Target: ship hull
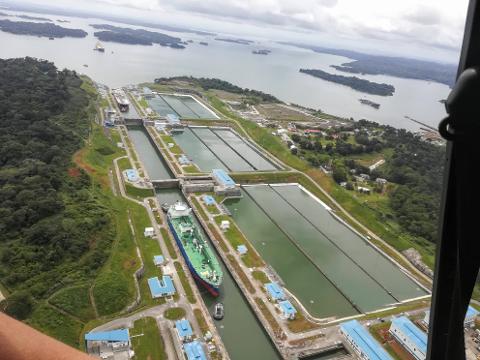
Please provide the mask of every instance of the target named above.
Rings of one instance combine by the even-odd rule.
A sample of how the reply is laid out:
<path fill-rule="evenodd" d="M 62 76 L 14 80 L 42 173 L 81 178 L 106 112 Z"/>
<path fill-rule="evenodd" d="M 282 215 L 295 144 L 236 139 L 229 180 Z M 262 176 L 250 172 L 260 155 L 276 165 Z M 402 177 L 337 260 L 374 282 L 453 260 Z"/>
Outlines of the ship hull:
<path fill-rule="evenodd" d="M 219 287 L 213 285 L 203 280 L 196 270 L 191 262 L 175 229 L 169 218 L 168 218 L 168 224 L 170 229 L 179 248 L 185 260 L 189 270 L 192 275 L 197 283 L 208 291 L 213 297 L 218 297 L 220 292 Z"/>

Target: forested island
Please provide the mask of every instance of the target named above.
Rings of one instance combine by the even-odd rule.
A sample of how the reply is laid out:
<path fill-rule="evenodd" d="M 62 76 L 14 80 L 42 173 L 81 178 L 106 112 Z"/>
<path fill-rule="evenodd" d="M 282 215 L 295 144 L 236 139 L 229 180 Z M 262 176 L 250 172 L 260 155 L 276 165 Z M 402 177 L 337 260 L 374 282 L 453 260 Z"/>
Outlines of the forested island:
<path fill-rule="evenodd" d="M 329 54 L 347 57 L 355 61 L 343 63 L 342 65 L 330 65 L 335 69 L 346 72 L 360 74 L 370 74 L 374 75 L 381 74 L 404 78 L 433 81 L 452 87 L 455 81 L 457 65 L 451 64 L 445 64 L 414 59 L 366 54 L 348 50 L 340 49 L 333 49 L 310 45 L 303 44 L 287 43 L 283 44 L 309 49 L 316 52 Z"/>
<path fill-rule="evenodd" d="M 16 22 L 8 20 L 0 20 L 0 30 L 6 32 L 19 35 L 32 35 L 42 37 L 48 37 L 57 38 L 70 37 L 83 38 L 89 34 L 83 30 L 79 29 L 72 29 L 66 28 L 50 23 L 21 22 Z"/>
<path fill-rule="evenodd" d="M 26 15 L 16 15 L 16 17 L 28 20 L 41 21 L 48 22 L 52 22 L 52 20 L 47 18 L 41 17 L 37 17 Z"/>
<path fill-rule="evenodd" d="M 255 43 L 254 42 L 250 40 L 240 39 L 222 38 L 215 38 L 216 41 L 219 41 L 233 43 L 244 45 L 249 45 L 253 43 Z"/>
<path fill-rule="evenodd" d="M 256 55 L 269 55 L 271 52 L 271 50 L 265 49 L 262 49 L 258 50 L 253 50 L 252 53 Z"/>
<path fill-rule="evenodd" d="M 375 95 L 388 96 L 392 96 L 395 90 L 394 86 L 389 84 L 372 82 L 368 80 L 363 79 L 353 76 L 346 76 L 331 74 L 321 70 L 315 69 L 299 69 L 300 72 L 332 82 L 347 86 L 355 90 Z"/>
<path fill-rule="evenodd" d="M 105 24 L 93 24 L 92 27 L 96 29 L 102 29 L 105 31 L 99 31 L 94 33 L 94 36 L 103 41 L 117 42 L 120 43 L 138 45 L 147 45 L 160 44 L 158 45 L 179 49 L 185 49 L 184 42 L 179 38 L 156 32 L 153 32 L 141 29 L 124 28 Z"/>
<path fill-rule="evenodd" d="M 94 193 L 96 188 L 88 174 L 72 162 L 72 155 L 82 147 L 90 132 L 91 111 L 96 111 L 90 105 L 90 97 L 84 89 L 84 83 L 75 72 L 67 70 L 58 71 L 52 63 L 31 58 L 0 60 L 0 153 L 0 282 L 9 292 L 8 299 L 0 305 L 2 310 L 19 319 L 27 319 L 29 323 L 42 328 L 39 322 L 48 321 L 41 317 L 53 311 L 43 301 L 56 291 L 75 282 L 90 280 L 107 258 L 114 236 L 114 228 L 108 210 Z M 62 333 L 68 330 L 62 327 L 55 336 L 63 337 Z M 63 326 L 60 318 L 55 326 Z"/>

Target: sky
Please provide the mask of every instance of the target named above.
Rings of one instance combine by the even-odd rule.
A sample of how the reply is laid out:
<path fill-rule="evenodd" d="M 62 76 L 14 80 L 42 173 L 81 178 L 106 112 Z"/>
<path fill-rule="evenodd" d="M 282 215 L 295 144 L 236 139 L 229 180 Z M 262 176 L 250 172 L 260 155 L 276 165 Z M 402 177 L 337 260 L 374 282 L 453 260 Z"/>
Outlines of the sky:
<path fill-rule="evenodd" d="M 54 5 L 62 8 L 75 9 L 118 16 L 137 18 L 167 24 L 225 33 L 240 37 L 258 37 L 273 40 L 285 40 L 338 48 L 343 48 L 381 54 L 430 59 L 445 62 L 457 62 L 462 39 L 468 0 L 293 0 L 98 0 L 56 0 L 55 2 L 43 0 L 26 0 L 37 5 Z"/>

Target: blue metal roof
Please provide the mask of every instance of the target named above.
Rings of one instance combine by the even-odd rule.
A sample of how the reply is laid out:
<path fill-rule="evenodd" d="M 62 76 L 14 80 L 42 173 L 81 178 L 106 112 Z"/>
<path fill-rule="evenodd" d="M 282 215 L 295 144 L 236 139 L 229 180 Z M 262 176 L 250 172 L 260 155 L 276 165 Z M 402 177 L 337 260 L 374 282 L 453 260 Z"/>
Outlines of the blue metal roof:
<path fill-rule="evenodd" d="M 188 320 L 184 319 L 176 321 L 175 326 L 178 333 L 181 338 L 188 337 L 193 335 L 193 332 L 190 324 Z"/>
<path fill-rule="evenodd" d="M 242 255 L 246 253 L 247 253 L 248 249 L 245 245 L 241 244 L 243 245 L 238 245 L 237 247 L 237 251 Z"/>
<path fill-rule="evenodd" d="M 215 177 L 224 185 L 227 186 L 231 186 L 235 185 L 235 182 L 233 180 L 224 170 L 220 169 L 213 169 L 212 172 Z"/>
<path fill-rule="evenodd" d="M 161 255 L 155 255 L 154 257 L 154 261 L 155 265 L 159 265 L 163 264 L 164 260 L 164 257 Z"/>
<path fill-rule="evenodd" d="M 166 275 L 164 275 L 161 282 L 158 278 L 159 277 L 153 277 L 148 279 L 148 284 L 150 288 L 151 294 L 154 298 L 171 294 L 175 294 L 175 288 L 172 280 L 170 276 Z"/>
<path fill-rule="evenodd" d="M 187 355 L 187 359 L 190 360 L 207 360 L 206 356 L 204 352 L 201 344 L 197 341 L 192 341 L 192 342 L 184 344 L 184 349 Z"/>
<path fill-rule="evenodd" d="M 392 320 L 392 324 L 395 324 L 403 334 L 405 336 L 411 340 L 422 353 L 426 354 L 427 350 L 427 335 L 422 331 L 405 316 L 401 316 Z"/>
<path fill-rule="evenodd" d="M 129 329 L 117 329 L 119 330 L 106 331 L 96 332 L 92 332 L 85 334 L 85 341 L 97 341 L 120 342 L 125 342 L 129 341 Z"/>
<path fill-rule="evenodd" d="M 277 300 L 283 300 L 285 299 L 285 295 L 282 289 L 277 283 L 273 282 L 269 283 L 268 282 L 265 286 L 266 289 L 272 298 L 272 299 Z"/>
<path fill-rule="evenodd" d="M 351 320 L 340 324 L 342 331 L 348 335 L 355 343 L 359 347 L 363 353 L 367 355 L 370 360 L 393 360 L 392 358 L 357 320 Z"/>
<path fill-rule="evenodd" d="M 138 180 L 139 179 L 137 171 L 134 169 L 128 169 L 126 170 L 125 171 L 126 175 L 128 180 L 133 182 Z"/>
<path fill-rule="evenodd" d="M 211 205 L 215 204 L 215 200 L 212 196 L 208 195 L 204 195 L 203 197 L 203 201 L 204 201 L 206 205 Z"/>
<path fill-rule="evenodd" d="M 479 313 L 476 309 L 471 306 L 469 306 L 467 310 L 466 316 L 465 319 L 470 319 L 478 315 Z"/>
<path fill-rule="evenodd" d="M 297 313 L 297 311 L 293 305 L 287 300 L 279 302 L 279 305 L 285 315 L 293 315 Z"/>

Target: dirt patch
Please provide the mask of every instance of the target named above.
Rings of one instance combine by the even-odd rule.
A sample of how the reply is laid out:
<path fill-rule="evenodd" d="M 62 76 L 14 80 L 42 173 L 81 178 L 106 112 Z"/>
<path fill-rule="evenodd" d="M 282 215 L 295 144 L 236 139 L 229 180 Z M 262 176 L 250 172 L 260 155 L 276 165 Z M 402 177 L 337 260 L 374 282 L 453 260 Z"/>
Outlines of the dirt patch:
<path fill-rule="evenodd" d="M 80 175 L 81 174 L 79 168 L 73 167 L 72 167 L 68 169 L 68 176 L 74 178 L 78 178 Z"/>
<path fill-rule="evenodd" d="M 123 266 L 124 269 L 128 269 L 133 268 L 136 264 L 137 263 L 136 260 L 131 259 L 129 260 L 124 261 Z"/>
<path fill-rule="evenodd" d="M 394 340 L 390 340 L 392 341 L 388 341 L 388 343 L 393 350 L 396 354 L 401 360 L 415 360 L 413 356 L 402 347 L 399 343 Z"/>
<path fill-rule="evenodd" d="M 76 165 L 83 169 L 88 173 L 90 174 L 94 174 L 95 173 L 95 169 L 92 168 L 92 167 L 85 163 L 83 157 L 84 159 L 85 151 L 88 150 L 84 148 L 76 152 L 73 157 L 73 160 Z"/>

